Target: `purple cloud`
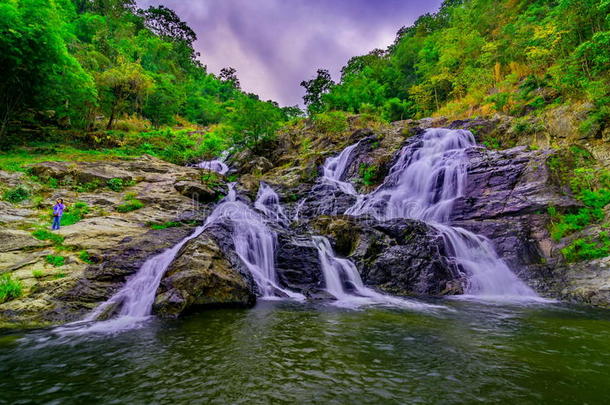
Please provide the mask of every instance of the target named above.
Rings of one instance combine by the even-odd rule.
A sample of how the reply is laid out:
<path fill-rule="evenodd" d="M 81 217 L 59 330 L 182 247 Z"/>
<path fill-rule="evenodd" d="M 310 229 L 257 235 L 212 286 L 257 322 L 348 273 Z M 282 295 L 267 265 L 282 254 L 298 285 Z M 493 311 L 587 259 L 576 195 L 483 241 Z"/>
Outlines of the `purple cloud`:
<path fill-rule="evenodd" d="M 300 81 L 313 77 L 318 68 L 328 68 L 334 78 L 338 78 L 341 67 L 353 56 L 364 54 L 375 48 L 384 48 L 393 42 L 397 30 L 402 26 L 412 24 L 418 16 L 438 9 L 443 0 L 139 0 L 140 7 L 162 4 L 172 9 L 195 30 L 199 38 L 195 45 L 196 50 L 202 53 L 201 59 L 210 72 L 218 73 L 222 67 L 231 66 L 236 68 L 244 90 L 259 94 L 262 99 L 273 99 L 284 105 L 302 104 L 303 89 L 299 85 Z"/>

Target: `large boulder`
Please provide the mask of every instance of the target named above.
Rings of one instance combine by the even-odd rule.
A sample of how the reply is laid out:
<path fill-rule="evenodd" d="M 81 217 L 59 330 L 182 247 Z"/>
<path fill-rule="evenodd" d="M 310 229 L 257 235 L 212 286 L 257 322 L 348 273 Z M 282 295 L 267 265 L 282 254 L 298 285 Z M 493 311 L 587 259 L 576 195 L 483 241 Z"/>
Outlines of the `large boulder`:
<path fill-rule="evenodd" d="M 222 251 L 210 233 L 205 232 L 187 242 L 181 249 L 165 274 L 158 291 L 154 306 L 154 312 L 165 317 L 175 317 L 188 310 L 197 307 L 222 306 L 241 306 L 248 307 L 254 305 L 256 298 L 251 281 L 234 268 Z"/>
<path fill-rule="evenodd" d="M 279 281 L 281 285 L 293 291 L 297 291 L 311 298 L 324 297 L 323 290 L 325 286 L 318 251 L 313 242 L 311 236 L 307 234 L 301 235 L 286 230 L 278 232 L 278 244 L 276 252 L 276 269 Z"/>

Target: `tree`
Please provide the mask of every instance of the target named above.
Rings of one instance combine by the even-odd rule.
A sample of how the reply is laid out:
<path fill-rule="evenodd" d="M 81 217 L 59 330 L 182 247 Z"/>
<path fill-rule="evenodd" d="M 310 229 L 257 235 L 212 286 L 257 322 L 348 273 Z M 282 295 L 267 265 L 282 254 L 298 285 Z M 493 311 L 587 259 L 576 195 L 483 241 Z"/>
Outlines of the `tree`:
<path fill-rule="evenodd" d="M 219 77 L 223 82 L 228 83 L 234 88 L 236 89 L 240 89 L 240 82 L 237 75 L 237 71 L 235 68 L 231 67 L 224 67 L 226 68 L 222 68 L 220 72 Z"/>
<path fill-rule="evenodd" d="M 100 88 L 103 92 L 103 98 L 109 118 L 107 126 L 107 129 L 112 129 L 115 117 L 131 106 L 137 109 L 143 97 L 153 87 L 153 81 L 145 72 L 141 65 L 137 63 L 128 63 L 124 62 L 100 74 L 97 81 Z"/>
<path fill-rule="evenodd" d="M 315 78 L 308 81 L 303 81 L 299 84 L 306 89 L 306 93 L 303 98 L 303 99 L 310 113 L 318 113 L 323 111 L 322 95 L 328 93 L 335 84 L 328 70 L 323 69 L 319 69 Z"/>
<path fill-rule="evenodd" d="M 265 144 L 274 139 L 277 130 L 283 119 L 281 111 L 273 105 L 269 103 L 259 101 L 247 96 L 244 96 L 239 98 L 226 118 L 226 121 L 231 128 L 231 133 L 233 144 L 239 147 L 248 148 L 256 152 L 260 152 L 263 148 Z"/>
<path fill-rule="evenodd" d="M 183 41 L 191 46 L 193 42 L 197 40 L 197 35 L 186 23 L 182 21 L 174 11 L 162 5 L 158 7 L 150 7 L 146 10 L 139 10 L 139 14 L 143 16 L 145 22 L 145 26 L 157 35 L 168 38 L 174 41 Z"/>

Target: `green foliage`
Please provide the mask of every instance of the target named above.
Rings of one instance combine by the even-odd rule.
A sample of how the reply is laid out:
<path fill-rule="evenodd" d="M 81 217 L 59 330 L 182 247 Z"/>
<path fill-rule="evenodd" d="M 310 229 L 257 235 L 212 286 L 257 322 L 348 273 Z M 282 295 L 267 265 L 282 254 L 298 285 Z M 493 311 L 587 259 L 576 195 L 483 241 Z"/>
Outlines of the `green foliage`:
<path fill-rule="evenodd" d="M 228 124 L 226 132 L 230 135 L 233 144 L 241 148 L 248 148 L 258 152 L 275 139 L 276 132 L 283 117 L 282 112 L 274 104 L 267 102 L 262 102 L 252 97 L 243 97 L 236 101 L 233 108 L 226 118 Z"/>
<path fill-rule="evenodd" d="M 121 213 L 129 212 L 143 208 L 145 206 L 143 202 L 135 198 L 135 194 L 129 193 L 124 198 L 125 202 L 121 204 L 116 206 L 116 210 Z"/>
<path fill-rule="evenodd" d="M 3 194 L 3 199 L 11 203 L 16 204 L 28 199 L 30 195 L 30 191 L 26 188 L 22 186 L 18 186 L 11 189 L 6 190 Z"/>
<path fill-rule="evenodd" d="M 22 283 L 18 280 L 14 280 L 10 274 L 4 274 L 0 276 L 0 304 L 10 300 L 15 299 L 21 296 L 23 291 Z"/>
<path fill-rule="evenodd" d="M 590 260 L 610 256 L 610 238 L 607 232 L 600 232 L 597 238 L 587 237 L 589 238 L 580 238 L 573 241 L 567 246 L 560 251 L 568 262 L 574 262 L 586 260 Z"/>
<path fill-rule="evenodd" d="M 359 173 L 361 180 L 364 185 L 369 186 L 373 185 L 377 182 L 379 175 L 379 171 L 377 166 L 373 165 L 365 164 L 364 163 L 359 166 Z"/>
<path fill-rule="evenodd" d="M 387 121 L 430 116 L 436 112 L 456 116 L 492 115 L 496 112 L 520 116 L 531 115 L 554 104 L 580 100 L 592 102 L 596 106 L 582 126 L 583 132 L 596 137 L 610 124 L 610 31 L 607 0 L 516 1 L 512 0 L 450 0 L 444 1 L 438 13 L 421 16 L 413 26 L 400 29 L 393 44 L 385 50 L 376 49 L 365 55 L 354 57 L 343 68 L 340 82 L 334 85 L 325 74 L 302 84 L 308 90 L 304 99 L 311 113 L 335 110 L 357 113 L 377 109 Z M 524 125 L 516 131 L 536 132 L 537 128 Z"/>
<path fill-rule="evenodd" d="M 312 119 L 315 129 L 320 132 L 333 134 L 340 133 L 345 131 L 350 127 L 347 120 L 347 116 L 344 112 L 338 111 L 332 111 L 328 112 L 317 114 L 312 117 Z"/>
<path fill-rule="evenodd" d="M 116 192 L 118 192 L 122 191 L 125 186 L 125 185 L 122 179 L 118 178 L 111 178 L 107 183 L 108 188 Z"/>
<path fill-rule="evenodd" d="M 81 250 L 78 254 L 79 259 L 84 262 L 89 264 L 93 262 L 92 261 L 89 253 L 85 250 Z"/>
<path fill-rule="evenodd" d="M 171 222 L 160 223 L 162 224 L 156 224 L 154 223 L 150 224 L 151 229 L 158 230 L 175 227 L 179 227 L 182 226 L 182 223 L 178 222 L 173 222 L 169 221 Z"/>
<path fill-rule="evenodd" d="M 89 213 L 90 208 L 86 203 L 82 202 L 77 202 L 71 206 L 67 206 L 62 216 L 61 221 L 61 226 L 67 226 L 72 225 L 82 220 L 87 213 Z"/>
<path fill-rule="evenodd" d="M 45 261 L 55 267 L 60 267 L 64 265 L 65 263 L 65 257 L 56 255 L 48 255 L 46 256 L 45 257 Z"/>
<path fill-rule="evenodd" d="M 32 271 L 32 276 L 37 279 L 42 278 L 46 275 L 45 274 L 43 270 L 37 269 Z"/>
<path fill-rule="evenodd" d="M 219 76 L 208 73 L 192 47 L 196 37 L 194 31 L 171 10 L 163 6 L 137 10 L 133 1 L 79 1 L 9 0 L 0 3 L 0 144 L 4 149 L 26 143 L 62 139 L 66 129 L 76 145 L 91 148 L 121 148 L 120 154 L 139 154 L 151 152 L 164 159 L 177 163 L 214 154 L 236 141 L 238 147 L 254 147 L 266 139 L 271 139 L 280 123 L 303 114 L 297 107 L 280 108 L 276 103 L 259 101 L 257 97 L 240 91 L 236 69 L 224 68 Z M 222 128 L 206 128 L 206 136 L 187 130 L 183 133 L 147 134 L 141 138 L 134 133 L 176 124 L 186 128 L 194 128 L 194 124 L 206 126 L 221 124 Z M 42 131 L 18 131 L 23 126 L 44 128 Z M 11 166 L 12 170 L 20 170 L 21 164 L 16 160 Z M 56 135 L 55 129 L 62 129 L 62 135 Z"/>
<path fill-rule="evenodd" d="M 64 241 L 64 237 L 58 234 L 53 232 L 46 229 L 38 229 L 34 231 L 33 230 L 32 235 L 33 237 L 40 240 L 47 240 L 51 242 L 55 245 L 59 245 L 63 244 Z"/>

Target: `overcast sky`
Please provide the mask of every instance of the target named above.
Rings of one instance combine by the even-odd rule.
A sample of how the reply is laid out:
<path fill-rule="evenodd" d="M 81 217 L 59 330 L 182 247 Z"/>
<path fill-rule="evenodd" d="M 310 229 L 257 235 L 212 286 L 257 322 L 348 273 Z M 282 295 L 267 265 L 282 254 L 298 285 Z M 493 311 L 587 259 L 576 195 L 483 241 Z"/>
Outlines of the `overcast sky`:
<path fill-rule="evenodd" d="M 172 9 L 193 28 L 199 38 L 195 45 L 196 50 L 201 52 L 201 59 L 210 72 L 218 73 L 222 67 L 231 66 L 236 68 L 243 89 L 260 95 L 263 100 L 272 99 L 283 105 L 302 104 L 303 89 L 298 85 L 302 80 L 312 78 L 318 68 L 329 69 L 334 78 L 338 78 L 341 67 L 353 56 L 364 54 L 375 48 L 384 48 L 393 42 L 397 30 L 404 25 L 411 25 L 420 14 L 436 11 L 443 0 L 138 0 L 140 7 L 162 4 Z"/>

